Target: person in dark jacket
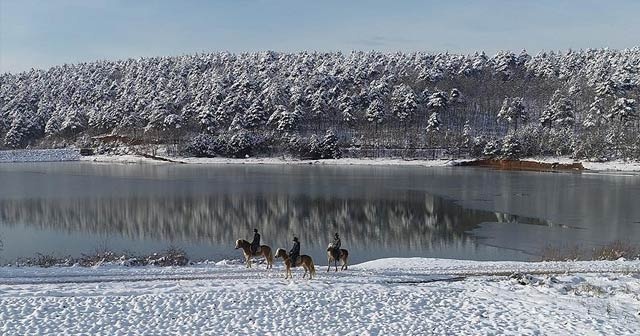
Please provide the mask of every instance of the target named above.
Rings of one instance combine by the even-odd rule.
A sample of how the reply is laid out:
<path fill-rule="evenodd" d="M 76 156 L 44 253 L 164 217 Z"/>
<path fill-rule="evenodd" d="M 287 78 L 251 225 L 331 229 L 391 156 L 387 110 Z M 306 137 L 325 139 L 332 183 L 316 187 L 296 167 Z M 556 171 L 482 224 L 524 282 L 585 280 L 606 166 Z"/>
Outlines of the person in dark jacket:
<path fill-rule="evenodd" d="M 261 237 L 257 229 L 254 229 L 254 235 L 253 240 L 251 243 L 251 249 L 253 254 L 256 254 L 260 245 L 260 241 Z"/>
<path fill-rule="evenodd" d="M 294 237 L 293 240 L 294 244 L 292 248 L 289 252 L 289 259 L 290 257 L 292 263 L 292 267 L 296 267 L 297 259 L 300 254 L 300 243 L 297 237 Z"/>
<path fill-rule="evenodd" d="M 340 256 L 341 241 L 338 233 L 335 233 L 333 242 L 332 243 L 333 251 L 332 253 L 335 259 L 338 259 Z"/>

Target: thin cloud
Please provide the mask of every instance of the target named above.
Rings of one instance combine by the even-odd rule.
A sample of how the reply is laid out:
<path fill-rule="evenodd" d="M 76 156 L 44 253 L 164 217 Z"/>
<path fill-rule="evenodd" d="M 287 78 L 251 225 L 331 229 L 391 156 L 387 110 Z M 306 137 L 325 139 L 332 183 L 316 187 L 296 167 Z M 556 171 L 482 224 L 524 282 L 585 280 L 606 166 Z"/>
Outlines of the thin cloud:
<path fill-rule="evenodd" d="M 352 41 L 354 44 L 361 45 L 369 47 L 382 47 L 395 46 L 405 44 L 414 44 L 420 42 L 417 40 L 400 37 L 389 37 L 377 35 L 378 36 L 373 36 L 369 38 L 365 38 Z"/>

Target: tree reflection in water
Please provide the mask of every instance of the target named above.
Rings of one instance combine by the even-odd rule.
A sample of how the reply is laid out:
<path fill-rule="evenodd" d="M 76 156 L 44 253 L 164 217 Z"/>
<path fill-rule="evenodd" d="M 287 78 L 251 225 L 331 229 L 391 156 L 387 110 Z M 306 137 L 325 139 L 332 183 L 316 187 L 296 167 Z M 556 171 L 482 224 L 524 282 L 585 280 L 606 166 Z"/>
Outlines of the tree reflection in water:
<path fill-rule="evenodd" d="M 520 222 L 543 225 L 548 224 L 538 220 L 479 210 L 466 209 L 452 201 L 421 192 L 403 191 L 384 199 L 372 198 L 313 197 L 297 194 L 259 193 L 166 197 L 168 196 L 107 198 L 0 200 L 0 221 L 9 226 L 20 224 L 34 228 L 91 234 L 121 235 L 133 240 L 182 241 L 226 245 L 241 237 L 247 237 L 253 228 L 260 230 L 264 242 L 276 246 L 288 246 L 293 235 L 299 236 L 305 244 L 304 248 L 323 249 L 335 231 L 343 236 L 348 248 L 416 251 L 423 252 L 435 246 L 468 244 L 473 242 L 467 232 L 483 222 Z"/>

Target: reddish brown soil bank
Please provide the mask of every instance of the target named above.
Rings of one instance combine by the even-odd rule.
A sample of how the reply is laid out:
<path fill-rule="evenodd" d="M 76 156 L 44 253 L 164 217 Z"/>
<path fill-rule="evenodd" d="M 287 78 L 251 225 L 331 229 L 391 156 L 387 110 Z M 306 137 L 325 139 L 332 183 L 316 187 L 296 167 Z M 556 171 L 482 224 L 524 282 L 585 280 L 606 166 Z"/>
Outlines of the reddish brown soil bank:
<path fill-rule="evenodd" d="M 529 161 L 511 160 L 476 160 L 474 161 L 462 162 L 456 165 L 463 166 L 487 167 L 496 169 L 509 170 L 546 171 L 581 171 L 585 169 L 581 163 L 561 164 L 563 163 L 545 163 Z"/>

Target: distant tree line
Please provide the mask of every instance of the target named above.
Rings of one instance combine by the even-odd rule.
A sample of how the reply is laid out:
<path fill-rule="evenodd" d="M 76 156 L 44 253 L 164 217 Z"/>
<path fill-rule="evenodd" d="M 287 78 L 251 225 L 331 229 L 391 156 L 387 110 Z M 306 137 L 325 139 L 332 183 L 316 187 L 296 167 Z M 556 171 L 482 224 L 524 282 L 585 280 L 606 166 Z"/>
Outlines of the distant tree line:
<path fill-rule="evenodd" d="M 168 143 L 184 155 L 205 156 L 287 155 L 310 158 L 332 158 L 344 154 L 418 157 L 431 150 L 436 155 L 513 158 L 538 155 L 563 155 L 589 159 L 640 158 L 638 103 L 640 96 L 640 47 L 622 50 L 596 49 L 561 52 L 541 52 L 535 55 L 502 51 L 490 58 L 482 52 L 466 55 L 453 54 L 353 52 L 348 54 L 307 52 L 291 53 L 266 52 L 237 54 L 219 53 L 81 63 L 0 76 L 0 148 L 95 146 L 95 135 L 116 135 L 122 148 Z"/>

